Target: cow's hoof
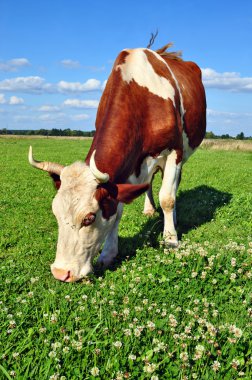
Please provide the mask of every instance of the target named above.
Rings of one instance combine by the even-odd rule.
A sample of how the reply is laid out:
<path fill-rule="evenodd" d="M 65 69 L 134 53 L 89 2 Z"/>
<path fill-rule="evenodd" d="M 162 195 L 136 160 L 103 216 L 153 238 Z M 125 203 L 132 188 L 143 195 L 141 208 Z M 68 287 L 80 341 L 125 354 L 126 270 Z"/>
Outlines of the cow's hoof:
<path fill-rule="evenodd" d="M 169 248 L 177 248 L 179 244 L 178 241 L 179 240 L 167 239 L 165 241 L 165 246 Z"/>
<path fill-rule="evenodd" d="M 150 217 L 154 216 L 156 210 L 154 209 L 147 209 L 143 211 L 143 214 Z"/>
<path fill-rule="evenodd" d="M 113 260 L 113 258 L 107 257 L 102 257 L 100 256 L 97 261 L 97 264 L 98 268 L 102 269 L 106 269 L 112 264 Z"/>

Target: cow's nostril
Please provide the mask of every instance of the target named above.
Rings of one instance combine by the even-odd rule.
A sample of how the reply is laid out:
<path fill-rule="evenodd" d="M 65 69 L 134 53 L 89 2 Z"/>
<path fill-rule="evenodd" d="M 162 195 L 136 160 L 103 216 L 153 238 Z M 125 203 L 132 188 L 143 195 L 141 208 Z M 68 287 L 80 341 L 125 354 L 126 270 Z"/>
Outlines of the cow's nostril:
<path fill-rule="evenodd" d="M 65 269 L 52 268 L 51 270 L 53 275 L 55 278 L 56 279 L 65 282 L 69 282 L 73 281 L 73 276 L 71 275 L 71 271 L 63 270 Z"/>

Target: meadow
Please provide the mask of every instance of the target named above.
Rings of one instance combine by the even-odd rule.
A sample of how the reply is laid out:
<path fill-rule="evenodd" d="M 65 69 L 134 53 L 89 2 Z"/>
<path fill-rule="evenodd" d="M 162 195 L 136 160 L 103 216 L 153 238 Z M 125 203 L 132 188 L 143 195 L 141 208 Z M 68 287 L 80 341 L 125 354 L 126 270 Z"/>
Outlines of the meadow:
<path fill-rule="evenodd" d="M 103 272 L 96 267 L 92 275 L 78 283 L 62 283 L 52 278 L 49 265 L 54 261 L 57 238 L 57 223 L 51 211 L 51 202 L 55 193 L 51 180 L 47 174 L 31 167 L 27 162 L 28 147 L 32 143 L 36 159 L 54 161 L 65 164 L 84 159 L 90 145 L 90 140 L 0 138 L 0 145 L 0 316 L 0 379 L 37 380 L 113 379 L 156 380 L 185 379 L 214 380 L 252 379 L 251 319 L 252 315 L 251 259 L 252 253 L 252 153 L 248 151 L 229 151 L 200 148 L 184 166 L 177 201 L 178 233 L 181 242 L 178 249 L 165 248 L 162 239 L 163 222 L 161 209 L 151 218 L 142 215 L 144 196 L 125 207 L 119 230 L 119 255 L 111 268 Z M 156 201 L 160 184 L 160 176 L 156 175 L 154 189 Z"/>

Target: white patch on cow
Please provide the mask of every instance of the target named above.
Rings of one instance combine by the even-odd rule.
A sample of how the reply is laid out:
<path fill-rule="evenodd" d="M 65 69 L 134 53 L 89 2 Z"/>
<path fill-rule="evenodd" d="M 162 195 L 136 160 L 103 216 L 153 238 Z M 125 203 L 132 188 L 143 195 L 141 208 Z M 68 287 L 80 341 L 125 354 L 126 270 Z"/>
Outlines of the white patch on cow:
<path fill-rule="evenodd" d="M 163 234 L 166 244 L 173 246 L 177 246 L 178 242 L 177 235 L 174 223 L 176 195 L 180 174 L 182 163 L 176 164 L 177 157 L 177 153 L 173 150 L 167 158 L 164 170 L 162 185 L 159 194 L 159 199 L 164 215 L 164 230 Z"/>
<path fill-rule="evenodd" d="M 155 72 L 146 55 L 143 48 L 139 48 L 141 49 L 127 50 L 129 54 L 126 58 L 125 63 L 117 66 L 116 70 L 120 69 L 122 76 L 123 80 L 129 83 L 133 80 L 140 86 L 145 87 L 152 93 L 164 99 L 171 99 L 175 108 L 175 91 L 169 80 L 159 75 Z"/>
<path fill-rule="evenodd" d="M 189 144 L 189 140 L 187 135 L 185 131 L 184 130 L 182 134 L 183 142 L 183 162 L 187 161 L 187 160 L 192 154 L 195 150 L 191 148 Z"/>
<path fill-rule="evenodd" d="M 152 179 L 153 175 L 157 170 L 157 168 L 163 169 L 165 165 L 166 159 L 170 152 L 168 149 L 164 149 L 157 157 L 148 156 L 144 159 L 141 165 L 140 172 L 139 176 L 138 176 L 134 173 L 128 178 L 128 182 L 132 184 L 150 183 Z"/>

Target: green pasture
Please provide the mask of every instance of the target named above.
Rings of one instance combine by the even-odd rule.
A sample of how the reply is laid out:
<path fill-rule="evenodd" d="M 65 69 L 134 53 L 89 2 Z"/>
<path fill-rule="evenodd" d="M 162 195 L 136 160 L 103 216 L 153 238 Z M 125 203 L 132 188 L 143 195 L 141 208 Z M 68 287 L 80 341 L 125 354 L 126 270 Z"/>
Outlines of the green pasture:
<path fill-rule="evenodd" d="M 55 192 L 49 175 L 29 166 L 27 159 L 28 148 L 32 143 L 35 159 L 55 161 L 64 164 L 84 159 L 91 141 L 59 139 L 12 139 L 5 138 L 0 140 L 0 379 L 37 380 L 113 379 L 156 380 L 186 379 L 213 380 L 252 379 L 251 319 L 252 315 L 251 259 L 252 255 L 252 154 L 248 152 L 218 151 L 199 149 L 184 166 L 177 201 L 178 231 L 181 242 L 178 249 L 166 249 L 162 243 L 162 214 L 160 207 L 152 219 L 142 215 L 144 196 L 125 207 L 120 226 L 119 241 L 119 255 L 112 267 L 102 273 L 95 267 L 94 274 L 79 283 L 68 284 L 57 281 L 51 275 L 49 266 L 54 260 L 57 238 L 57 223 L 51 211 L 51 203 Z M 153 184 L 157 203 L 160 178 L 158 174 Z"/>

